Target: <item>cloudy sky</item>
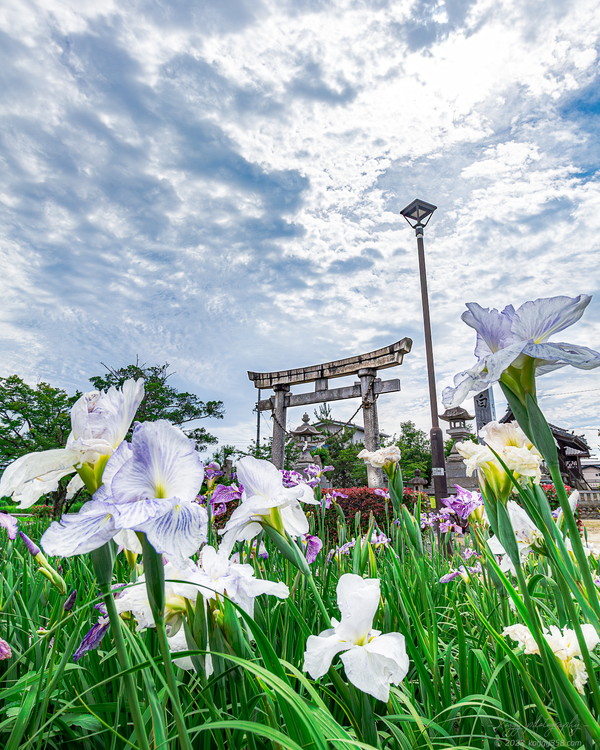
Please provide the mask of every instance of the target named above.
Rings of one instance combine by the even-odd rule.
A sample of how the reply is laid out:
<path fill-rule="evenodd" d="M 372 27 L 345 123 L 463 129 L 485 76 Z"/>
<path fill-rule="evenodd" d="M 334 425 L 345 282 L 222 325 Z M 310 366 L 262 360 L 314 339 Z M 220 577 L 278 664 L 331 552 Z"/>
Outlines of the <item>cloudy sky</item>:
<path fill-rule="evenodd" d="M 381 427 L 392 434 L 406 418 L 428 429 L 428 401 L 415 238 L 399 211 L 417 196 L 439 207 L 425 233 L 434 342 L 439 390 L 473 362 L 474 333 L 459 320 L 466 301 L 497 307 L 542 296 L 596 294 L 583 319 L 560 339 L 600 349 L 600 181 L 599 3 L 595 0 L 134 0 L 4 0 L 0 12 L 2 101 L 0 195 L 0 376 L 17 373 L 32 383 L 42 379 L 68 390 L 85 389 L 89 376 L 136 360 L 173 365 L 175 386 L 226 402 L 226 419 L 206 426 L 226 442 L 245 447 L 255 434 L 254 391 L 245 371 L 285 369 L 362 353 L 410 336 L 415 344 L 401 367 L 381 374 L 402 379 L 402 392 L 379 398 Z M 563 368 L 540 381 L 543 406 L 552 421 L 583 434 L 599 449 L 599 372 Z M 347 419 L 358 405 L 349 401 L 334 405 L 334 415 Z M 299 424 L 303 409 L 290 412 L 290 425 Z"/>

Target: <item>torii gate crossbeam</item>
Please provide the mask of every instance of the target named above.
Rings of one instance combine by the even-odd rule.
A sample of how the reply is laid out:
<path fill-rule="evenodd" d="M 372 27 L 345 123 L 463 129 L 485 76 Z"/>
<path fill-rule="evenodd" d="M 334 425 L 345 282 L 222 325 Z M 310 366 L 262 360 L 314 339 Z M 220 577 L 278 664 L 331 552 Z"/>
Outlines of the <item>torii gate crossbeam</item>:
<path fill-rule="evenodd" d="M 272 410 L 273 416 L 272 462 L 279 468 L 283 467 L 284 461 L 287 408 L 342 399 L 362 397 L 366 448 L 372 451 L 379 447 L 379 431 L 376 398 L 379 394 L 400 391 L 400 383 L 398 379 L 382 381 L 377 377 L 377 370 L 402 365 L 404 354 L 411 352 L 412 340 L 405 338 L 395 343 L 369 353 L 312 366 L 266 373 L 248 372 L 249 379 L 253 381 L 256 389 L 274 389 L 274 396 L 258 402 L 258 411 Z M 328 379 L 357 374 L 360 380 L 355 385 L 339 388 L 328 389 Z M 369 487 L 382 486 L 383 478 L 381 471 L 368 466 Z M 290 394 L 290 386 L 314 382 L 316 387 L 314 393 Z"/>

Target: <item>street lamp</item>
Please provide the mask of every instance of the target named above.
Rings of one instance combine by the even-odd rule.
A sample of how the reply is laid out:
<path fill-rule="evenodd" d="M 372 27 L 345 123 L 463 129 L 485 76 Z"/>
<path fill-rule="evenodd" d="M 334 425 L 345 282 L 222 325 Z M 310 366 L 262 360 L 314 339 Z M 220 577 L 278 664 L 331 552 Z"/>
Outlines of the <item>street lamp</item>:
<path fill-rule="evenodd" d="M 432 476 L 434 488 L 436 508 L 441 508 L 441 499 L 447 496 L 447 486 L 444 453 L 443 433 L 439 426 L 431 329 L 428 296 L 424 250 L 423 231 L 437 207 L 422 200 L 415 200 L 399 212 L 404 216 L 411 227 L 415 229 L 417 241 L 424 328 L 432 428 L 430 432 L 430 438 L 432 458 Z"/>

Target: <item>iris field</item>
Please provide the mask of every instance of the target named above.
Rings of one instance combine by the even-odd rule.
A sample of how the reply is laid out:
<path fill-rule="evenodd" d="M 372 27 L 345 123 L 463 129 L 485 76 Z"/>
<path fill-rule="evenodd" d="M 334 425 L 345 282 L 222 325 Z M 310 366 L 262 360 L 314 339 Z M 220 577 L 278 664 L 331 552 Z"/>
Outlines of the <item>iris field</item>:
<path fill-rule="evenodd" d="M 142 423 L 127 434 L 143 392 L 143 382 L 128 381 L 121 390 L 87 394 L 73 408 L 72 433 L 65 449 L 26 456 L 6 468 L 0 482 L 0 494 L 28 509 L 66 475 L 87 486 L 94 499 L 57 522 L 0 514 L 0 745 L 8 750 L 56 748 L 310 749 L 349 748 L 594 748 L 600 746 L 599 553 L 580 536 L 574 514 L 578 493 L 567 494 L 560 476 L 556 446 L 535 398 L 536 376 L 567 363 L 586 369 L 600 365 L 600 354 L 584 347 L 548 343 L 548 337 L 578 320 L 590 299 L 586 296 L 540 300 L 500 312 L 471 305 L 464 321 L 478 330 L 477 364 L 444 393 L 447 405 L 498 380 L 519 423 L 486 425 L 483 444 L 459 445 L 469 471 L 478 473 L 481 493 L 461 491 L 432 516 L 431 507 L 405 506 L 397 453 L 389 449 L 363 453 L 362 459 L 382 467 L 388 478 L 388 511 L 383 518 L 346 518 L 342 506 L 320 489 L 318 469 L 303 477 L 283 474 L 267 462 L 248 457 L 238 461 L 236 485 L 221 485 L 218 467 L 205 467 L 187 437 L 166 422 Z M 539 481 L 544 467 L 552 478 L 561 508 L 554 515 Z"/>

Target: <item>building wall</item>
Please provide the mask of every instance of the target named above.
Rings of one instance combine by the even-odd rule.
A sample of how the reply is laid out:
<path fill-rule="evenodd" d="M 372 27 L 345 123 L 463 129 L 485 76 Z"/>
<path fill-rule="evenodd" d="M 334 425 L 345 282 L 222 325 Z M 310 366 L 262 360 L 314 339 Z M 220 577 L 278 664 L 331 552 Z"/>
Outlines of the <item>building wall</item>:
<path fill-rule="evenodd" d="M 582 470 L 583 476 L 588 485 L 593 489 L 600 489 L 600 464 L 595 465 L 582 466 Z"/>

